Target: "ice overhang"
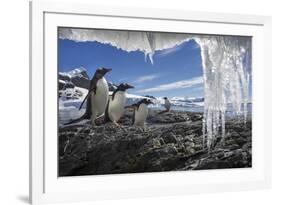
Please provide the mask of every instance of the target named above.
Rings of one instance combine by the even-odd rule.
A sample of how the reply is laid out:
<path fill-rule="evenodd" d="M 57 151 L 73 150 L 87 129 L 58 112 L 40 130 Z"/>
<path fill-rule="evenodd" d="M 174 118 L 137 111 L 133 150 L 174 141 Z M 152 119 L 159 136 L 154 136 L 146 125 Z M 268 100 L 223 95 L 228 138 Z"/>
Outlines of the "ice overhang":
<path fill-rule="evenodd" d="M 109 30 L 87 29 L 82 29 L 61 28 L 59 31 L 59 38 L 72 40 L 77 42 L 81 42 L 94 41 L 105 44 L 109 44 L 117 48 L 128 52 L 135 51 L 139 51 L 144 52 L 145 56 L 149 56 L 151 62 L 153 63 L 153 56 L 156 50 L 158 51 L 171 48 L 180 44 L 190 39 L 195 37 L 194 35 L 173 33 L 150 32 L 146 31 L 121 31 L 115 30 L 113 31 Z"/>

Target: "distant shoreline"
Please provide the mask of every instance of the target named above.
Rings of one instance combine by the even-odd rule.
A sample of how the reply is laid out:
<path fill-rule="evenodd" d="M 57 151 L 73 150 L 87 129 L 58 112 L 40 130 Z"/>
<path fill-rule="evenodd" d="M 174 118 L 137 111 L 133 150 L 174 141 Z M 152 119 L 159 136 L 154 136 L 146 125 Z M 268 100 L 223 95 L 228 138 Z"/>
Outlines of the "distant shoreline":
<path fill-rule="evenodd" d="M 78 109 L 74 107 L 70 107 L 70 109 L 59 109 L 58 120 L 59 120 L 59 124 L 62 125 L 70 121 L 71 120 L 76 119 L 83 115 L 83 114 L 85 111 L 85 109 L 78 110 Z M 205 108 L 195 109 L 189 109 L 181 108 L 176 106 L 172 106 L 171 113 L 175 113 L 194 114 L 198 114 L 203 115 L 204 109 Z M 230 111 L 227 111 L 225 116 L 227 120 L 228 119 L 238 119 L 242 120 L 245 118 L 244 117 L 243 113 L 238 114 L 234 114 Z M 164 110 L 164 108 L 162 107 L 150 107 L 149 110 L 149 115 L 153 114 L 154 115 L 158 112 L 160 112 Z M 251 111 L 250 109 L 247 115 L 247 118 L 251 119 L 252 117 Z M 124 112 L 127 113 L 131 113 L 128 111 Z M 174 109 L 175 107 L 180 109 Z"/>

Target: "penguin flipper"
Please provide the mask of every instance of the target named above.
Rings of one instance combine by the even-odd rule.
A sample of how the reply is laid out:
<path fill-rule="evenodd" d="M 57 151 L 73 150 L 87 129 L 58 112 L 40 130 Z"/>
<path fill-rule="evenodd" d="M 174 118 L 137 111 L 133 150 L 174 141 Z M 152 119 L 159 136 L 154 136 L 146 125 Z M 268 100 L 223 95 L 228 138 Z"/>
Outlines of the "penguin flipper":
<path fill-rule="evenodd" d="M 64 125 L 68 125 L 71 124 L 76 123 L 85 119 L 89 119 L 91 116 L 91 112 L 92 114 L 91 109 L 91 98 L 87 97 L 89 94 L 84 98 L 87 99 L 87 104 L 85 113 L 80 117 L 76 119 L 72 120 L 69 122 L 64 124 Z M 79 106 L 81 107 L 83 105 Z M 79 109 L 80 111 L 80 107 Z"/>
<path fill-rule="evenodd" d="M 82 107 L 89 95 L 89 91 L 88 93 L 83 100 L 79 108 L 80 111 Z"/>
<path fill-rule="evenodd" d="M 79 122 L 85 119 L 89 119 L 90 117 L 90 112 L 86 110 L 86 111 L 82 116 L 78 118 L 73 120 L 71 119 L 72 120 L 62 125 L 67 125 Z"/>
<path fill-rule="evenodd" d="M 87 100 L 90 94 L 90 92 L 94 92 L 96 95 L 96 87 L 93 87 L 93 88 L 89 90 L 87 94 L 83 100 L 79 108 L 79 111 L 81 109 L 86 100 L 86 98 Z"/>
<path fill-rule="evenodd" d="M 62 125 L 68 125 L 79 122 L 85 119 L 84 116 L 84 114 L 82 117 L 72 120 L 71 121 L 64 124 Z"/>

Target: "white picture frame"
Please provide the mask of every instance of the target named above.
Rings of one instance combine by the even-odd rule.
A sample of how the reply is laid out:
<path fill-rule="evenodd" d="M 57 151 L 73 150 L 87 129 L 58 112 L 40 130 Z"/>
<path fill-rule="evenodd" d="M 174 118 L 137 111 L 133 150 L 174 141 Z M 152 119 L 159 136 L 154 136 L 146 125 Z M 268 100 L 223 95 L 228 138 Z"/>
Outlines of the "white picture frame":
<path fill-rule="evenodd" d="M 39 204 L 54 202 L 71 202 L 106 199 L 113 199 L 135 197 L 156 196 L 229 191 L 236 191 L 265 188 L 269 188 L 271 184 L 271 62 L 271 18 L 263 16 L 193 12 L 182 10 L 167 10 L 143 8 L 106 7 L 97 5 L 74 3 L 59 3 L 38 1 L 30 3 L 30 111 L 30 203 Z M 179 172 L 170 172 L 98 176 L 71 177 L 57 178 L 57 146 L 56 141 L 57 111 L 57 94 L 51 92 L 56 89 L 57 68 L 56 64 L 57 60 L 57 26 L 96 28 L 182 32 L 212 34 L 239 35 L 246 35 L 253 36 L 253 101 L 255 105 L 253 109 L 253 168 L 226 170 L 214 170 Z"/>

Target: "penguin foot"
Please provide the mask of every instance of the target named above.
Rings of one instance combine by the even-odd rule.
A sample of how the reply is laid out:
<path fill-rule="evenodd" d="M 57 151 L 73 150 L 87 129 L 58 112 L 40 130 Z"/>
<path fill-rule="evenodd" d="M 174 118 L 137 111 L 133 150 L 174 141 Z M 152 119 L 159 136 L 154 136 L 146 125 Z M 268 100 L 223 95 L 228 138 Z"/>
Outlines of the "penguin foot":
<path fill-rule="evenodd" d="M 95 119 L 94 117 L 91 117 L 91 123 L 94 128 L 96 126 Z"/>
<path fill-rule="evenodd" d="M 94 122 L 90 123 L 92 124 L 92 127 L 96 127 L 96 123 L 92 123 Z"/>
<path fill-rule="evenodd" d="M 116 125 L 118 127 L 123 127 L 121 125 L 116 122 L 113 122 L 115 126 Z"/>
<path fill-rule="evenodd" d="M 146 130 L 146 128 L 145 127 L 137 126 L 138 131 L 143 132 L 147 131 Z"/>

